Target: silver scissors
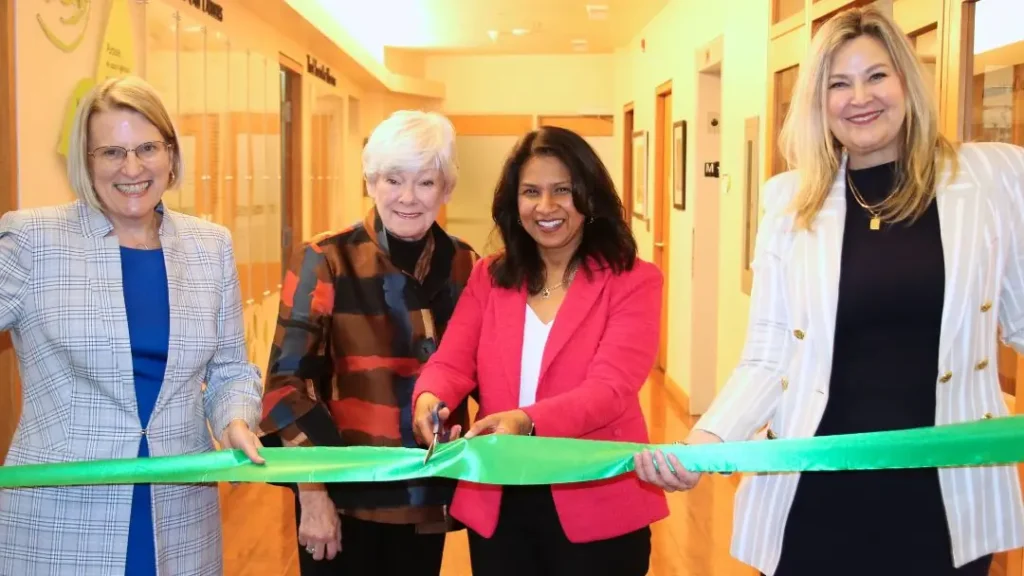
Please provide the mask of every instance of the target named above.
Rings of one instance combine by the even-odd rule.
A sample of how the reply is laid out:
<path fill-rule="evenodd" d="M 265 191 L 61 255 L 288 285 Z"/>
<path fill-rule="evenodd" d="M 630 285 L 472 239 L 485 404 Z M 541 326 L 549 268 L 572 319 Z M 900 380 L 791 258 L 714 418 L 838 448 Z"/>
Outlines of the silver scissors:
<path fill-rule="evenodd" d="M 424 465 L 428 462 L 434 453 L 437 445 L 441 436 L 441 431 L 442 427 L 439 415 L 440 410 L 446 408 L 446 404 L 444 402 L 440 402 L 432 409 L 431 414 L 433 425 L 433 438 L 427 450 L 424 460 Z"/>

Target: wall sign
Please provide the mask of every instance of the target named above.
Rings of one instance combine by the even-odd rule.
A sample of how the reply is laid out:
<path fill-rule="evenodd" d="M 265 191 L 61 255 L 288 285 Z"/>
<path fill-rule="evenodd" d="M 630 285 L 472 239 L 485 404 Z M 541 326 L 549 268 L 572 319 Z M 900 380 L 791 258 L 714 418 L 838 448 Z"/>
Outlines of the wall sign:
<path fill-rule="evenodd" d="M 331 86 L 336 86 L 336 78 L 331 73 L 330 68 L 325 65 L 319 64 L 315 58 L 307 54 L 307 72 L 319 78 Z"/>
<path fill-rule="evenodd" d="M 135 73 L 136 52 L 132 33 L 131 16 L 127 0 L 112 0 L 104 30 L 96 70 L 94 75 L 81 78 L 76 85 L 69 99 L 65 113 L 57 148 L 58 154 L 66 158 L 69 147 L 70 133 L 79 102 L 92 88 L 110 78 L 133 74 Z"/>
<path fill-rule="evenodd" d="M 55 47 L 66 53 L 72 53 L 81 43 L 87 29 L 91 7 L 91 0 L 62 1 L 60 9 L 70 9 L 70 12 L 66 11 L 59 16 L 54 16 L 51 9 L 45 18 L 42 13 L 36 13 L 36 19 L 44 35 Z"/>
<path fill-rule="evenodd" d="M 223 7 L 213 0 L 183 0 L 188 4 L 220 22 L 223 22 Z"/>

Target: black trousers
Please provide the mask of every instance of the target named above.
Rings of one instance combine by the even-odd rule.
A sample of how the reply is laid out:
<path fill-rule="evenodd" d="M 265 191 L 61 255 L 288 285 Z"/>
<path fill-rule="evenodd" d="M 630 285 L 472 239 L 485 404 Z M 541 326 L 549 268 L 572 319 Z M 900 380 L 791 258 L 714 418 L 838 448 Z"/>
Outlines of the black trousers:
<path fill-rule="evenodd" d="M 446 534 L 416 534 L 414 525 L 401 525 L 370 522 L 342 515 L 341 519 L 342 539 L 342 551 L 331 560 L 314 560 L 302 545 L 297 545 L 301 576 L 361 576 L 366 575 L 439 576 Z M 296 521 L 298 526 L 300 512 L 296 502 Z"/>
<path fill-rule="evenodd" d="M 651 530 L 646 528 L 607 540 L 580 544 L 570 542 L 561 528 L 549 486 L 506 486 L 503 491 L 498 525 L 492 538 L 484 538 L 470 529 L 468 533 L 473 576 L 561 576 L 573 574 L 592 576 L 644 576 L 648 572 L 651 549 Z"/>
<path fill-rule="evenodd" d="M 993 557 L 991 555 L 982 557 L 959 568 L 954 568 L 950 558 L 947 568 L 929 568 L 931 558 L 906 554 L 893 557 L 881 557 L 867 572 L 863 568 L 845 561 L 842 556 L 835 556 L 827 560 L 821 559 L 816 566 L 802 565 L 798 567 L 792 562 L 780 564 L 774 576 L 818 576 L 827 570 L 821 567 L 826 566 L 829 576 L 859 576 L 866 574 L 873 576 L 903 576 L 911 574 L 920 574 L 930 576 L 988 576 Z"/>

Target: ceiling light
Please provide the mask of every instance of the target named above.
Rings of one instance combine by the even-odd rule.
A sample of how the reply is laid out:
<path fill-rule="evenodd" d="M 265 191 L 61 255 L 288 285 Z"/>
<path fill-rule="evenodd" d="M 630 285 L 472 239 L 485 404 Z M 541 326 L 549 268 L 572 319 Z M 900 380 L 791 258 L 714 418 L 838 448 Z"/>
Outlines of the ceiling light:
<path fill-rule="evenodd" d="M 527 34 L 531 31 L 529 29 L 521 28 L 515 28 L 511 30 L 511 33 L 516 36 L 522 36 Z"/>
<path fill-rule="evenodd" d="M 489 30 L 488 32 L 488 36 L 489 36 L 492 42 L 496 42 L 500 33 L 496 30 Z"/>
<path fill-rule="evenodd" d="M 589 18 L 593 20 L 606 20 L 608 17 L 608 11 L 609 9 L 607 5 L 589 4 L 585 6 Z"/>

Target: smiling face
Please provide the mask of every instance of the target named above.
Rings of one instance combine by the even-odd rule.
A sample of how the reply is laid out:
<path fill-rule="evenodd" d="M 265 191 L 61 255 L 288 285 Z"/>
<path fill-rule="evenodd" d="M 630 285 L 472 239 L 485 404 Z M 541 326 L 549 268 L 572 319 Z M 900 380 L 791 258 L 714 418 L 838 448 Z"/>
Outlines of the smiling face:
<path fill-rule="evenodd" d="M 424 237 L 436 220 L 440 208 L 450 200 L 451 192 L 444 184 L 442 175 L 438 169 L 430 168 L 415 172 L 395 172 L 378 175 L 372 183 L 368 183 L 368 190 L 375 201 L 377 209 L 384 226 L 392 235 L 405 240 L 418 240 Z"/>
<path fill-rule="evenodd" d="M 165 138 L 156 127 L 142 115 L 134 111 L 118 109 L 94 113 L 89 122 L 89 137 L 90 167 L 95 191 L 107 215 L 114 224 L 131 225 L 153 218 L 155 209 L 170 184 L 173 150 L 164 143 Z"/>
<path fill-rule="evenodd" d="M 902 83 L 884 46 L 877 40 L 869 36 L 860 36 L 847 42 L 836 51 L 831 61 L 831 73 L 828 82 L 826 108 L 829 129 L 849 153 L 849 161 L 852 168 L 866 167 L 896 160 L 900 153 L 900 138 L 906 115 L 906 100 Z"/>
<path fill-rule="evenodd" d="M 519 177 L 518 212 L 523 228 L 537 244 L 541 253 L 547 250 L 574 252 L 581 240 L 584 217 L 576 208 L 573 199 L 573 184 L 570 172 L 563 162 L 553 156 L 533 156 L 524 164 Z"/>

